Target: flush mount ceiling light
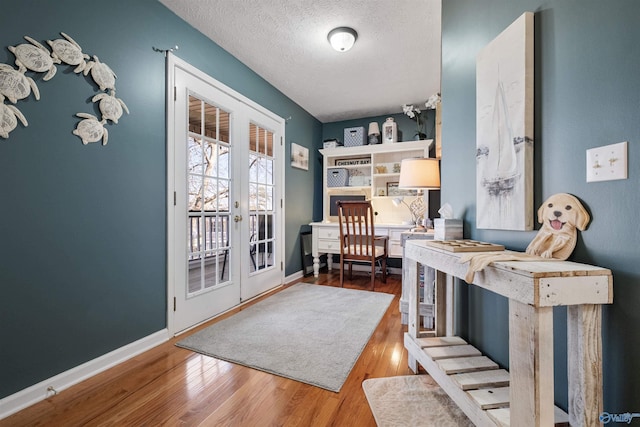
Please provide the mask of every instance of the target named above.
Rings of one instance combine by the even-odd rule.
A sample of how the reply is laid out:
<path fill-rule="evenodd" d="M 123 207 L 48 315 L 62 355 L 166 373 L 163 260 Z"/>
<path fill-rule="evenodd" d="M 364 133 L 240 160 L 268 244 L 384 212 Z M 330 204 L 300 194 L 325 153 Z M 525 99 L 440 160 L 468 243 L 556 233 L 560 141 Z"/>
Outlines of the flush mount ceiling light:
<path fill-rule="evenodd" d="M 345 52 L 351 49 L 355 42 L 357 38 L 357 32 L 353 29 L 349 27 L 339 27 L 330 31 L 327 38 L 332 47 L 337 51 L 341 52 Z"/>

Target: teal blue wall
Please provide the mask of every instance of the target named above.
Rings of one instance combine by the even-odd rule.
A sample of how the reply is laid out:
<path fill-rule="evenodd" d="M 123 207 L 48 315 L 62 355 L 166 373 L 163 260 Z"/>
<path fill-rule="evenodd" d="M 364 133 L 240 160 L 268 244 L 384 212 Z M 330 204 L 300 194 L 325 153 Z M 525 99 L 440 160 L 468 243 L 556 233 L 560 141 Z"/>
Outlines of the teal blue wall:
<path fill-rule="evenodd" d="M 22 43 L 24 34 L 41 41 L 58 38 L 60 30 L 72 36 L 87 51 L 110 65 L 117 74 L 117 93 L 132 111 L 115 126 L 109 126 L 109 144 L 84 146 L 71 132 L 78 120 L 74 116 L 78 111 L 96 112 L 90 98 L 96 93 L 90 77 L 74 75 L 67 66 L 59 66 L 57 75 L 47 83 L 36 77 L 42 99 L 20 101 L 17 106 L 30 123 L 26 128 L 19 126 L 7 140 L 0 140 L 0 327 L 0 399 L 10 394 L 160 330 L 166 327 L 166 204 L 165 57 L 151 49 L 178 46 L 177 56 L 284 118 L 291 117 L 286 128 L 286 211 L 285 274 L 293 274 L 301 269 L 298 235 L 300 225 L 313 220 L 313 192 L 318 165 L 312 164 L 308 173 L 289 167 L 290 142 L 296 142 L 316 152 L 321 145 L 321 123 L 211 41 L 178 18 L 156 0 L 114 0 L 107 2 L 72 0 L 57 2 L 25 0 L 3 2 L 0 18 L 0 63 L 13 64 L 14 57 L 5 47 Z"/>
<path fill-rule="evenodd" d="M 604 409 L 610 413 L 638 412 L 640 407 L 640 300 L 640 280 L 638 212 L 640 208 L 639 184 L 640 96 L 640 49 L 639 2 L 632 0 L 615 0 L 607 2 L 588 0 L 539 1 L 535 0 L 447 0 L 442 2 L 442 125 L 442 201 L 451 203 L 459 217 L 464 219 L 465 237 L 501 243 L 512 249 L 524 250 L 536 232 L 514 232 L 476 229 L 475 193 L 468 190 L 475 180 L 475 59 L 478 51 L 525 11 L 535 11 L 535 207 L 553 193 L 566 192 L 579 196 L 591 213 L 593 222 L 581 235 L 571 260 L 611 268 L 614 279 L 614 303 L 603 308 Z M 458 319 L 458 331 L 504 366 L 508 365 L 508 309 L 506 300 L 491 293 L 459 284 L 457 288 L 462 315 Z M 629 180 L 585 183 L 585 149 L 622 141 L 629 141 Z M 566 309 L 555 309 L 556 402 L 563 407 L 567 406 L 566 337 Z"/>

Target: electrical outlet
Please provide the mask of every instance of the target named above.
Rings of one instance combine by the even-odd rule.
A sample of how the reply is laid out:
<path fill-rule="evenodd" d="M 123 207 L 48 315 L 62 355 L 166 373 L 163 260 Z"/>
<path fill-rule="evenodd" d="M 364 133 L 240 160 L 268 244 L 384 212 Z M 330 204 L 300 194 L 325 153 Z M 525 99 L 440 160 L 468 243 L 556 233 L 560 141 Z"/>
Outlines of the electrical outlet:
<path fill-rule="evenodd" d="M 590 182 L 627 179 L 627 141 L 586 150 L 586 181 Z"/>

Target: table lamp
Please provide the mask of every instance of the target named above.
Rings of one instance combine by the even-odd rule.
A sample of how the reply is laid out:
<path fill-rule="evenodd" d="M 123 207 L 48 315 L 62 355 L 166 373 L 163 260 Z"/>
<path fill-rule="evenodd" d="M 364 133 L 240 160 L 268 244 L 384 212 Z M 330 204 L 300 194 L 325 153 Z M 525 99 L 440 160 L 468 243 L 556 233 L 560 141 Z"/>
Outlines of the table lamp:
<path fill-rule="evenodd" d="M 398 188 L 415 189 L 440 189 L 440 181 L 439 160 L 434 158 L 412 158 L 402 160 L 399 182 Z M 424 203 L 417 204 L 416 206 L 428 206 L 428 201 L 424 200 Z M 416 224 L 416 230 L 424 229 L 424 227 L 420 224 Z M 422 199 L 426 199 L 426 193 L 424 193 Z M 425 212 L 429 211 L 425 207 Z"/>
<path fill-rule="evenodd" d="M 379 124 L 376 122 L 371 122 L 370 124 L 369 122 L 368 133 L 368 143 L 371 145 L 380 143 L 380 133 Z"/>

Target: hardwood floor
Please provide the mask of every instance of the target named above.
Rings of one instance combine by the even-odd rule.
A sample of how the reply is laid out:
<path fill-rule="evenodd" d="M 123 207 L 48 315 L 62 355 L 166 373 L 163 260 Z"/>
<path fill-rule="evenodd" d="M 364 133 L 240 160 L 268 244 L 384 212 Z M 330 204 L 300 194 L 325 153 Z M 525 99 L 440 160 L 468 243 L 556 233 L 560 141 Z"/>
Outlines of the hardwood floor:
<path fill-rule="evenodd" d="M 376 291 L 394 294 L 394 299 L 361 355 L 340 392 L 336 393 L 253 369 L 219 360 L 176 347 L 175 342 L 185 337 L 180 336 L 5 419 L 0 421 L 0 426 L 97 426 L 116 425 L 120 426 L 165 425 L 240 426 L 376 426 L 361 386 L 364 379 L 412 374 L 407 365 L 407 354 L 403 344 L 403 333 L 407 330 L 406 325 L 401 325 L 398 304 L 401 291 L 401 276 L 390 274 L 385 285 L 376 279 Z M 370 278 L 362 272 L 354 272 L 353 281 L 345 280 L 345 288 L 369 290 Z M 300 281 L 329 286 L 339 286 L 339 275 L 335 272 L 322 274 L 316 279 L 309 277 Z M 194 332 L 242 309 L 237 309 L 198 328 Z"/>

